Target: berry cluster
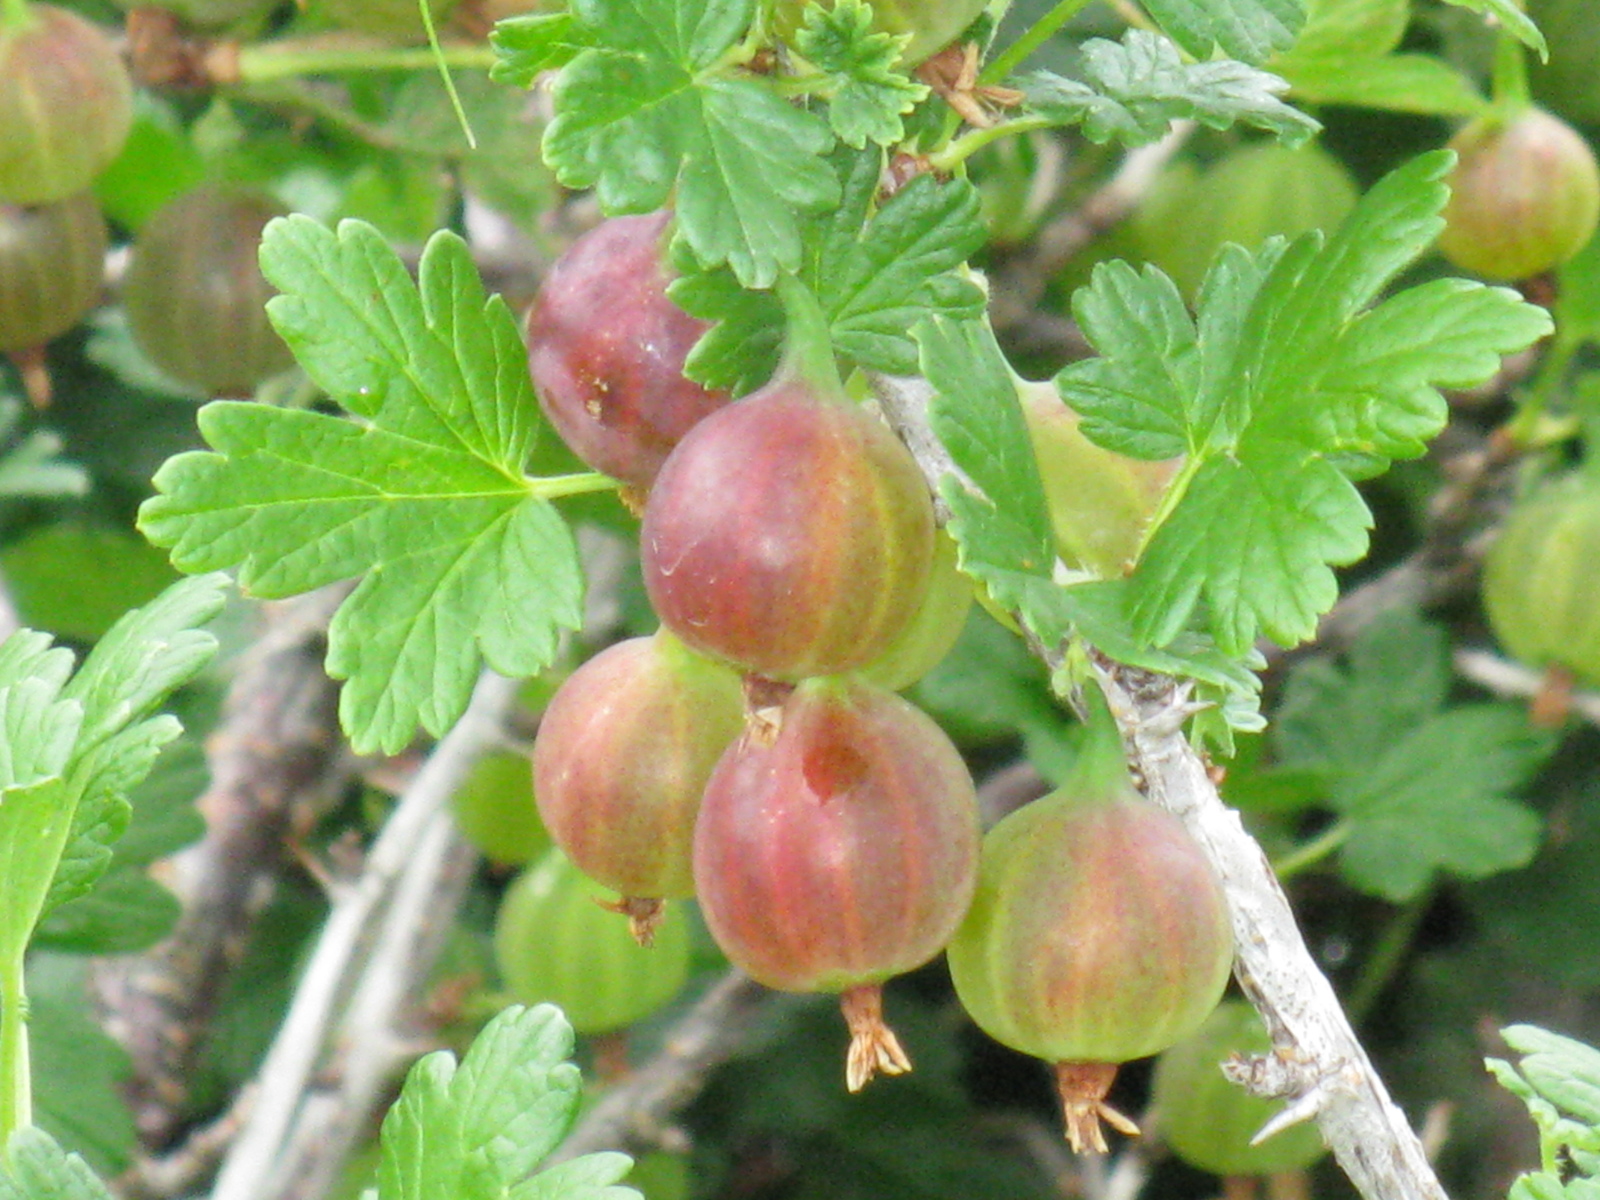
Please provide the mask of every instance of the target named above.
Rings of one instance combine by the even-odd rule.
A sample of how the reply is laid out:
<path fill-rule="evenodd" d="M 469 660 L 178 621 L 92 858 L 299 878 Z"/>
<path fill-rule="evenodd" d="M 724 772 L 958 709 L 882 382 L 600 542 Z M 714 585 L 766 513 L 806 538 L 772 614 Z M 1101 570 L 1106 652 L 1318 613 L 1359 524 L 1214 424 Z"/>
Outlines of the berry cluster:
<path fill-rule="evenodd" d="M 942 658 L 963 621 L 972 593 L 935 518 L 921 470 L 883 422 L 846 394 L 816 301 L 793 279 L 779 285 L 790 320 L 785 358 L 772 382 L 738 401 L 683 379 L 683 361 L 704 327 L 671 305 L 661 264 L 668 215 L 614 218 L 579 240 L 551 273 L 528 318 L 530 364 L 546 414 L 578 454 L 624 480 L 642 514 L 641 565 L 662 630 L 606 649 L 567 679 L 547 709 L 534 750 L 535 799 L 552 838 L 581 870 L 616 891 L 640 941 L 649 941 L 666 899 L 694 895 L 723 952 L 758 981 L 788 991 L 838 993 L 852 1036 L 846 1073 L 850 1090 L 911 1065 L 882 1016 L 880 984 L 949 948 L 958 991 L 981 1025 L 1003 1041 L 1056 1062 L 1075 1146 L 1102 1147 L 1098 1115 L 1123 1123 L 1102 1101 L 1118 1061 L 1157 1052 L 1194 1029 L 1216 1003 L 1231 963 L 1231 937 L 1218 882 L 1180 824 L 1134 795 L 1113 728 L 1067 788 L 1000 823 L 981 844 L 972 777 L 939 725 L 897 694 Z M 1110 544 L 1074 547 L 1087 559 L 1120 569 L 1160 488 L 1103 463 L 1097 473 L 1128 510 Z M 1047 446 L 1061 436 L 1046 411 L 1034 434 Z"/>

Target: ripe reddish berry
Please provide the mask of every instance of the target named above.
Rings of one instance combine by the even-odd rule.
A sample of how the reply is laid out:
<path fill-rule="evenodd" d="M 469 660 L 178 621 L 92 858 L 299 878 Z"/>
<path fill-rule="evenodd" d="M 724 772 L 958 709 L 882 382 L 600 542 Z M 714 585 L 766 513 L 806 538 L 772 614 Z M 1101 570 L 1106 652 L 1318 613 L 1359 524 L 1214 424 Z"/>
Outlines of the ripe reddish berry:
<path fill-rule="evenodd" d="M 647 942 L 664 899 L 693 896 L 692 844 L 701 795 L 719 757 L 744 728 L 741 683 L 730 669 L 694 654 L 664 630 L 654 636 L 619 642 L 589 660 L 562 684 L 542 718 L 533 756 L 534 792 L 543 820 L 555 842 L 590 876 L 621 893 L 638 937 Z"/>
<path fill-rule="evenodd" d="M 848 677 L 809 680 L 793 690 L 767 726 L 757 723 L 727 751 L 707 785 L 695 838 L 694 865 L 699 901 L 710 930 L 729 958 L 763 984 L 794 992 L 839 992 L 853 1036 L 846 1079 L 856 1091 L 879 1069 L 895 1074 L 910 1067 L 892 1032 L 882 1023 L 879 984 L 929 960 L 941 949 L 965 913 L 977 868 L 978 822 L 972 782 L 960 755 L 934 722 L 896 694 Z"/>
<path fill-rule="evenodd" d="M 683 312 L 666 297 L 661 244 L 670 213 L 610 218 L 577 240 L 550 270 L 526 319 L 530 370 L 544 411 L 567 444 L 593 468 L 646 491 L 669 452 L 698 421 L 730 400 L 728 392 L 709 390 L 683 377 L 684 360 L 708 326 Z"/>
<path fill-rule="evenodd" d="M 785 377 L 704 419 L 673 452 L 655 481 L 645 510 L 641 542 L 646 587 L 660 619 L 690 646 L 774 678 L 792 680 L 856 669 L 884 653 L 923 603 L 932 564 L 934 525 L 930 499 L 916 463 L 888 429 L 867 411 L 804 380 Z"/>

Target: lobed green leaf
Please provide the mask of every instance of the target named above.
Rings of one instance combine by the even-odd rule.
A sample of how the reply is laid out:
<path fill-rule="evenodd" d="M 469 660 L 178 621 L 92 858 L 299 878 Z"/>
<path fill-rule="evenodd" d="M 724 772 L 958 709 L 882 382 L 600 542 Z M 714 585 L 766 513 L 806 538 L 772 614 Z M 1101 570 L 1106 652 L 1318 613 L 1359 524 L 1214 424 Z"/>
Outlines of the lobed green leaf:
<path fill-rule="evenodd" d="M 982 244 L 985 237 L 976 190 L 964 181 L 943 182 L 921 174 L 873 212 L 882 156 L 875 148 L 862 152 L 841 151 L 832 159 L 843 186 L 836 211 L 804 221 L 801 277 L 822 305 L 836 350 L 862 366 L 894 374 L 910 374 L 917 370 L 917 350 L 910 327 L 929 310 L 951 317 L 974 317 L 983 311 L 984 293 L 963 272 L 965 262 Z M 784 326 L 783 309 L 773 294 L 745 291 L 729 270 L 697 272 L 688 256 L 679 254 L 674 263 L 683 274 L 668 288 L 670 297 L 691 314 L 714 323 L 689 356 L 685 373 L 705 385 L 747 391 L 769 379 L 778 361 Z"/>
<path fill-rule="evenodd" d="M 847 145 L 860 150 L 869 141 L 888 147 L 904 139 L 903 116 L 930 93 L 927 85 L 910 80 L 898 67 L 899 54 L 911 36 L 907 34 L 897 36 L 874 31 L 871 8 L 860 0 L 837 0 L 830 9 L 819 6 L 807 8 L 805 23 L 797 35 L 796 47 L 802 56 L 829 78 L 817 90 L 829 101 L 828 118 L 835 135 Z"/>
<path fill-rule="evenodd" d="M 593 41 L 563 68 L 553 91 L 555 115 L 544 136 L 544 156 L 565 186 L 594 188 L 603 211 L 611 215 L 655 210 L 672 200 L 680 230 L 701 265 L 728 264 L 745 287 L 771 287 L 780 271 L 795 271 L 800 261 L 799 213 L 823 210 L 838 199 L 837 182 L 824 156 L 832 141 L 823 119 L 785 102 L 767 87 L 718 64 L 750 25 L 754 0 L 575 0 L 572 11 Z"/>
<path fill-rule="evenodd" d="M 571 1028 L 555 1007 L 510 1007 L 483 1028 L 459 1066 L 447 1050 L 429 1054 L 413 1065 L 401 1093 L 383 1122 L 377 1196 L 382 1200 L 433 1200 L 441 1195 L 470 1200 L 640 1200 L 636 1190 L 611 1186 L 627 1172 L 632 1160 L 621 1154 L 588 1155 L 529 1177 L 569 1129 L 580 1099 L 581 1081 L 576 1067 L 566 1061 L 574 1046 Z"/>
<path fill-rule="evenodd" d="M 81 1157 L 66 1153 L 47 1133 L 33 1126 L 24 1126 L 15 1131 L 5 1149 L 4 1170 L 0 1172 L 0 1200 L 112 1200 L 111 1194 Z"/>
<path fill-rule="evenodd" d="M 1164 31 L 1195 59 L 1210 60 L 1217 48 L 1229 57 L 1249 63 L 1259 63 L 1274 51 L 1290 46 L 1305 21 L 1304 5 L 1298 0 L 1149 0 L 1145 7 Z"/>
<path fill-rule="evenodd" d="M 1021 81 L 1030 109 L 1060 123 L 1081 123 L 1086 137 L 1099 144 L 1116 138 L 1127 146 L 1143 145 L 1163 138 L 1176 120 L 1190 119 L 1219 130 L 1241 123 L 1270 131 L 1292 146 L 1302 143 L 1322 128 L 1318 122 L 1279 99 L 1290 85 L 1278 76 L 1231 59 L 1185 63 L 1174 43 L 1147 30 L 1129 30 L 1119 44 L 1103 39 L 1086 40 L 1081 49 L 1081 80 L 1066 79 L 1051 72 L 1037 72 Z"/>
<path fill-rule="evenodd" d="M 1449 644 L 1443 630 L 1401 610 L 1376 621 L 1353 646 L 1342 667 L 1326 659 L 1303 664 L 1292 672 L 1274 730 L 1283 765 L 1317 770 L 1328 783 L 1329 802 L 1349 831 L 1340 851 L 1341 873 L 1356 888 L 1400 903 L 1422 893 L 1439 870 L 1475 879 L 1526 864 L 1537 850 L 1543 821 L 1514 797 L 1545 762 L 1555 739 L 1530 727 L 1521 708 L 1503 704 L 1446 705 L 1450 678 Z"/>
<path fill-rule="evenodd" d="M 1549 332 L 1548 315 L 1508 291 L 1460 281 L 1439 281 L 1406 291 L 1369 310 L 1377 295 L 1437 236 L 1451 154 L 1426 154 L 1378 182 L 1326 245 L 1312 232 L 1287 245 L 1272 239 L 1253 253 L 1225 247 L 1201 288 L 1192 323 L 1170 281 L 1156 270 L 1103 264 L 1073 302 L 1080 324 L 1103 357 L 1069 366 L 1056 380 L 1065 400 L 1084 416 L 1083 432 L 1107 448 L 1149 459 L 1188 454 L 1184 490 L 1152 536 L 1131 579 L 1131 636 L 1159 648 L 1178 635 L 1200 611 L 1223 652 L 1243 655 L 1260 632 L 1289 646 L 1308 637 L 1338 593 L 1331 569 L 1364 555 L 1371 515 L 1349 479 L 1383 471 L 1392 459 L 1418 455 L 1447 416 L 1438 388 L 1466 386 L 1492 376 L 1501 358 Z"/>
<path fill-rule="evenodd" d="M 434 236 L 423 254 L 416 284 L 373 228 L 347 220 L 336 233 L 303 217 L 270 224 L 263 239 L 262 265 L 281 294 L 270 303 L 271 317 L 314 378 L 363 421 L 243 403 L 215 403 L 201 410 L 200 427 L 213 451 L 179 455 L 158 472 L 156 495 L 141 510 L 142 529 L 186 571 L 236 567 L 242 586 L 260 596 L 286 596 L 362 576 L 330 625 L 328 670 L 346 681 L 340 715 L 356 747 L 397 752 L 421 725 L 441 735 L 463 710 L 483 661 L 507 676 L 536 675 L 554 656 L 558 632 L 581 623 L 581 579 L 573 536 L 552 505 L 522 473 L 541 427 L 517 323 L 499 297 L 486 298 L 464 243 L 447 232 Z"/>

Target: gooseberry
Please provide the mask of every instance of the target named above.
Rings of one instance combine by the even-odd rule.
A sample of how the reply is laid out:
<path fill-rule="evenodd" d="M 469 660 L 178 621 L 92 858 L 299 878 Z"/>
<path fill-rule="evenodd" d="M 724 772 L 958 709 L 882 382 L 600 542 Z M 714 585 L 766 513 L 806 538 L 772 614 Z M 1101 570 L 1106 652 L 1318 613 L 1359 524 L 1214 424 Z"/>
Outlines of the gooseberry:
<path fill-rule="evenodd" d="M 1521 280 L 1554 268 L 1576 255 L 1594 235 L 1600 218 L 1600 168 L 1584 136 L 1555 116 L 1536 108 L 1527 108 L 1509 119 L 1494 115 L 1473 119 L 1449 143 L 1460 157 L 1448 181 L 1453 191 L 1443 214 L 1446 223 L 1439 239 L 1439 248 L 1455 265 L 1493 279 Z"/>
<path fill-rule="evenodd" d="M 216 396 L 248 396 L 259 382 L 292 366 L 293 356 L 269 322 L 264 305 L 275 292 L 259 270 L 258 251 L 265 223 L 287 211 L 276 200 L 262 192 L 207 184 L 178 196 L 155 213 L 140 231 L 124 283 L 123 299 L 133 337 L 150 360 L 173 378 Z"/>
<path fill-rule="evenodd" d="M 1316 1126 L 1305 1123 L 1277 1133 L 1255 1146 L 1250 1140 L 1282 1109 L 1282 1102 L 1254 1095 L 1224 1077 L 1220 1065 L 1232 1056 L 1260 1056 L 1272 1052 L 1272 1042 L 1257 1012 L 1246 1002 L 1234 1000 L 1221 1003 L 1194 1034 L 1163 1052 L 1157 1064 L 1153 1084 L 1153 1101 L 1164 1140 L 1174 1153 L 1194 1167 L 1222 1176 L 1279 1174 L 1308 1167 L 1326 1152 Z"/>
<path fill-rule="evenodd" d="M 552 848 L 540 860 L 517 877 L 506 892 L 495 920 L 494 942 L 496 959 L 504 984 L 517 1001 L 529 1004 L 549 1002 L 560 1006 L 575 1031 L 588 1035 L 613 1032 L 648 1016 L 674 997 L 687 979 L 691 949 L 687 926 L 679 913 L 668 914 L 659 927 L 653 948 L 644 950 L 604 908 L 618 898 L 583 875 L 557 848 Z"/>
<path fill-rule="evenodd" d="M 1596 563 L 1600 561 L 1600 483 L 1582 472 L 1545 484 L 1515 506 L 1486 555 L 1481 589 L 1487 616 L 1498 640 L 1512 656 L 1533 666 L 1563 668 L 1589 684 L 1600 683 L 1600 605 L 1596 604 Z"/>
<path fill-rule="evenodd" d="M 977 893 L 967 917 L 948 947 L 948 960 L 959 999 L 978 1025 L 999 1042 L 1054 1064 L 1070 1143 L 1075 1151 L 1106 1150 L 1101 1117 L 1127 1133 L 1137 1129 L 1104 1101 L 1120 1063 L 1160 1052 L 1194 1031 L 1216 1005 L 1227 981 L 1233 955 L 1231 927 L 1221 885 L 1200 848 L 1177 818 L 1140 798 L 1131 785 L 1114 727 L 1096 725 L 1067 782 L 1054 792 L 1007 815 L 986 834 Z"/>
<path fill-rule="evenodd" d="M 744 703 L 739 679 L 730 669 L 692 652 L 664 629 L 654 635 L 619 642 L 592 658 L 563 682 L 542 718 L 533 755 L 534 794 L 549 834 L 585 873 L 619 892 L 637 935 L 647 942 L 664 900 L 694 895 L 692 851 L 695 822 L 702 792 L 720 756 L 744 727 Z"/>
<path fill-rule="evenodd" d="M 664 624 L 692 647 L 770 677 L 791 680 L 859 668 L 885 652 L 923 602 L 932 565 L 934 525 L 929 493 L 914 460 L 882 422 L 840 394 L 835 397 L 808 380 L 781 375 L 775 382 L 701 420 L 670 455 L 651 489 L 641 528 L 642 562 L 647 591 Z"/>
<path fill-rule="evenodd" d="M 1049 505 L 1057 553 L 1068 566 L 1090 571 L 1102 578 L 1118 578 L 1131 570 L 1148 527 L 1181 460 L 1142 461 L 1097 446 L 1081 433 L 1078 414 L 1063 402 L 1053 384 L 1018 381 L 1019 394 Z"/>
<path fill-rule="evenodd" d="M 858 1090 L 879 1070 L 898 1074 L 910 1065 L 892 1031 L 882 1021 L 880 984 L 924 963 L 940 951 L 965 913 L 976 875 L 979 834 L 973 783 L 959 754 L 933 720 L 893 693 L 848 676 L 807 680 L 795 687 L 768 723 L 756 722 L 726 751 L 707 785 L 695 836 L 694 869 L 700 906 L 711 932 L 730 960 L 769 987 L 798 992 L 837 992 L 852 1036 L 846 1074 L 850 1091 Z"/>
<path fill-rule="evenodd" d="M 667 298 L 661 242 L 671 214 L 663 212 L 609 219 L 576 240 L 548 272 L 527 318 L 529 366 L 544 412 L 571 449 L 596 469 L 646 491 L 669 452 L 696 423 L 731 399 L 727 392 L 706 389 L 683 376 L 685 358 L 709 325 L 684 313 Z"/>
<path fill-rule="evenodd" d="M 21 204 L 48 204 L 85 191 L 120 151 L 129 134 L 132 118 L 132 82 L 112 40 L 97 26 L 74 13 L 50 4 L 31 4 L 22 20 L 0 19 L 0 151 L 0 200 Z"/>
<path fill-rule="evenodd" d="M 0 352 L 10 353 L 40 346 L 74 326 L 93 305 L 100 294 L 107 237 L 104 219 L 93 195 L 86 192 L 63 200 L 31 207 L 0 203 Z"/>

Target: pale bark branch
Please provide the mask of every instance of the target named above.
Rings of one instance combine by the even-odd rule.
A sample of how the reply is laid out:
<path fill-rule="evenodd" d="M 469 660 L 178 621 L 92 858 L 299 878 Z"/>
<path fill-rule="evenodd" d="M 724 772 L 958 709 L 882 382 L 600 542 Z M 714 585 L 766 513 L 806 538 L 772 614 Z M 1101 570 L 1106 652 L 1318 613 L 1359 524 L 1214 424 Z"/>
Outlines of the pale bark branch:
<path fill-rule="evenodd" d="M 108 959 L 97 965 L 93 982 L 104 1027 L 126 1047 L 135 1067 L 128 1088 L 136 1125 L 146 1146 L 164 1147 L 186 1119 L 188 1085 L 224 983 L 244 950 L 257 916 L 271 897 L 295 814 L 302 806 L 335 790 L 349 777 L 350 764 L 341 758 L 336 718 L 337 689 L 323 671 L 321 661 L 327 621 L 344 591 L 331 588 L 289 604 L 265 606 L 265 634 L 240 661 L 219 726 L 208 743 L 209 785 L 197 804 L 208 825 L 203 839 L 162 864 L 162 878 L 182 902 L 182 914 L 170 937 L 145 954 Z"/>
<path fill-rule="evenodd" d="M 356 879 L 337 888 L 333 906 L 286 1017 L 260 1070 L 254 1104 L 220 1171 L 210 1200 L 266 1200 L 283 1195 L 291 1172 L 290 1151 L 296 1144 L 296 1124 L 319 1091 L 315 1076 L 336 1030 L 346 1027 L 352 995 L 370 995 L 367 984 L 393 1001 L 392 973 L 421 967 L 409 946 L 417 931 L 401 929 L 389 917 L 395 908 L 427 898 L 453 862 L 445 803 L 482 752 L 496 742 L 516 692 L 515 682 L 487 674 L 480 681 L 468 710 L 435 749 L 398 801 Z M 364 1034 L 375 1039 L 394 1038 L 394 1008 Z M 420 869 L 430 874 L 430 879 L 414 878 Z M 324 1118 L 330 1109 L 317 1105 Z"/>
<path fill-rule="evenodd" d="M 1134 767 L 1150 799 L 1180 818 L 1205 852 L 1224 884 L 1235 934 L 1235 975 L 1272 1033 L 1276 1052 L 1255 1064 L 1255 1090 L 1290 1098 L 1290 1110 L 1316 1120 L 1328 1145 L 1359 1191 L 1370 1200 L 1443 1200 L 1444 1193 L 1413 1130 L 1391 1099 L 1352 1029 L 1331 986 L 1306 947 L 1286 897 L 1260 847 L 1245 830 L 1237 813 L 1224 805 L 1202 759 L 1186 739 L 1182 728 L 1194 709 L 1185 686 L 1175 680 L 1101 660 L 1096 671 Z M 913 432 L 908 441 L 935 495 L 950 465 L 947 453 L 926 453 L 927 444 L 937 445 L 926 425 L 931 388 L 923 381 L 874 379 L 874 389 L 895 428 Z M 1060 647 L 1045 647 L 1047 666 L 1058 667 Z"/>

